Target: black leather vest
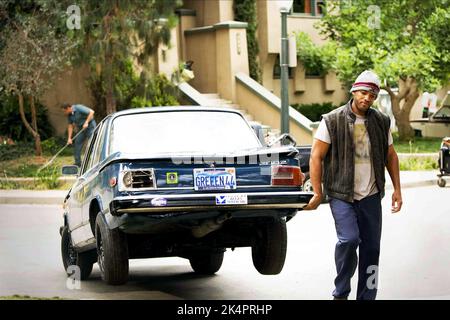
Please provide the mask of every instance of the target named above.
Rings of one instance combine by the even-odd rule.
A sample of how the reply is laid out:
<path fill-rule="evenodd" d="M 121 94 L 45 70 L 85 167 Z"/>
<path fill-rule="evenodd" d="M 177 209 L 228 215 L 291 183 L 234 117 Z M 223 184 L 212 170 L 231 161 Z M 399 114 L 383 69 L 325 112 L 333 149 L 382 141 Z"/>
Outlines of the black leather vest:
<path fill-rule="evenodd" d="M 347 104 L 324 115 L 323 117 L 329 132 L 331 140 L 331 144 L 328 152 L 324 160 L 323 171 L 323 175 L 324 193 L 332 197 L 349 202 L 354 202 L 354 177 L 355 173 L 354 152 L 355 147 L 353 134 L 356 117 L 351 109 L 352 99 Z M 382 197 L 384 196 L 385 178 L 385 167 L 387 163 L 388 143 L 388 139 L 390 124 L 390 120 L 388 116 L 373 108 L 368 109 L 365 122 L 371 146 L 371 159 L 375 174 L 376 185 Z"/>

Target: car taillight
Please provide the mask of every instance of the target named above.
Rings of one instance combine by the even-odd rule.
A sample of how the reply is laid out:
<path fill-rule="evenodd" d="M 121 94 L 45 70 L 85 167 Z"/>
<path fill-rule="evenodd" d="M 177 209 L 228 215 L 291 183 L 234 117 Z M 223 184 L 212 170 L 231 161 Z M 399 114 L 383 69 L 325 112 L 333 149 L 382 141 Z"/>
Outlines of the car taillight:
<path fill-rule="evenodd" d="M 275 186 L 300 186 L 302 181 L 300 168 L 295 166 L 287 166 L 280 165 L 276 166 L 272 166 L 272 180 L 271 184 Z"/>

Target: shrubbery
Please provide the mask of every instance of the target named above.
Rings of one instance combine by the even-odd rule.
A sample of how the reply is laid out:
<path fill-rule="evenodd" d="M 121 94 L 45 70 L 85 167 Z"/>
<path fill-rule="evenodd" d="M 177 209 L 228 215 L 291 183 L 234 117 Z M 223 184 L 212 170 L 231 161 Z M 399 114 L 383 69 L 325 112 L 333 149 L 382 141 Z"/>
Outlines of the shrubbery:
<path fill-rule="evenodd" d="M 25 127 L 20 117 L 18 101 L 16 96 L 8 96 L 0 95 L 0 136 L 8 137 L 15 141 L 34 141 L 32 136 Z M 52 127 L 48 119 L 47 110 L 42 104 L 36 102 L 37 123 L 41 140 L 45 140 L 51 137 L 53 133 Z M 31 111 L 27 101 L 25 99 L 24 104 L 25 117 L 31 122 Z M 34 147 L 30 148 L 33 150 Z"/>
<path fill-rule="evenodd" d="M 338 106 L 333 105 L 330 101 L 325 103 L 321 103 L 303 104 L 296 104 L 290 105 L 293 107 L 299 112 L 303 115 L 309 119 L 314 122 L 322 120 L 321 119 L 321 115 L 325 114 L 340 106 L 346 104 L 344 103 L 343 103 Z"/>

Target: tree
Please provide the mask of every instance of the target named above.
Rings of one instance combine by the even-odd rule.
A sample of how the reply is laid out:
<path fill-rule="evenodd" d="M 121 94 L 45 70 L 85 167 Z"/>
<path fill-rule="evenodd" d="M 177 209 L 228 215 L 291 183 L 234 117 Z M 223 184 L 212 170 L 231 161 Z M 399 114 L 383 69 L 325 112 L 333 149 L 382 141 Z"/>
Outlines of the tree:
<path fill-rule="evenodd" d="M 249 68 L 250 76 L 255 80 L 259 82 L 261 81 L 261 70 L 258 59 L 259 49 L 258 41 L 256 35 L 258 26 L 257 19 L 256 4 L 256 0 L 233 0 L 235 20 L 239 21 L 248 22 L 247 33 L 247 40 L 248 54 Z"/>
<path fill-rule="evenodd" d="M 0 3 L 1 31 L 3 35 L 0 51 L 0 85 L 6 92 L 17 96 L 19 105 L 19 111 L 23 124 L 33 137 L 35 141 L 35 149 L 37 157 L 42 155 L 41 141 L 38 129 L 36 106 L 35 101 L 40 98 L 43 93 L 51 87 L 55 79 L 68 63 L 70 46 L 67 40 L 58 33 L 59 26 L 54 24 L 55 18 L 48 1 L 32 1 L 22 2 L 9 0 Z M 31 110 L 31 124 L 26 117 L 24 110 L 24 99 L 28 99 Z"/>
<path fill-rule="evenodd" d="M 130 59 L 138 64 L 143 71 L 140 77 L 144 81 L 148 78 L 149 62 L 150 56 L 156 52 L 160 44 L 170 45 L 170 31 L 176 24 L 175 8 L 180 4 L 180 0 L 157 0 L 145 1 L 123 0 L 112 0 L 98 1 L 84 0 L 77 2 L 81 13 L 80 30 L 74 30 L 73 35 L 79 42 L 79 61 L 88 62 L 92 73 L 91 81 L 102 88 L 105 96 L 106 114 L 114 113 L 117 109 L 117 96 L 122 94 L 120 86 L 116 84 L 118 79 L 127 72 L 127 65 Z M 68 0 L 66 5 L 70 5 Z"/>
<path fill-rule="evenodd" d="M 429 0 L 425 1 L 417 0 L 353 0 L 349 1 L 329 1 L 326 14 L 319 24 L 321 33 L 337 45 L 334 67 L 341 81 L 349 85 L 359 73 L 366 69 L 372 69 L 379 74 L 384 81 L 383 87 L 390 95 L 394 115 L 401 140 L 407 140 L 413 136 L 414 132 L 409 123 L 410 112 L 421 91 L 427 90 L 431 92 L 448 83 L 450 79 L 450 44 L 448 40 L 450 11 L 449 0 Z M 393 87 L 399 88 L 398 93 L 394 92 Z"/>

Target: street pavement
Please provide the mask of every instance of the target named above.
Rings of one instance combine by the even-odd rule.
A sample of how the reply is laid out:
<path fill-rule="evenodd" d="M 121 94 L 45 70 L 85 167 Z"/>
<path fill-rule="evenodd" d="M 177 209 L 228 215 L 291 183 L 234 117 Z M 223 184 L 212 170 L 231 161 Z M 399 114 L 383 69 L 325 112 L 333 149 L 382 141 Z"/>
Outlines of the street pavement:
<path fill-rule="evenodd" d="M 234 251 L 228 250 L 225 255 L 223 266 L 215 276 L 196 276 L 192 271 L 187 260 L 180 258 L 167 258 L 130 260 L 130 280 L 125 286 L 108 286 L 102 282 L 97 264 L 89 280 L 81 282 L 81 288 L 72 290 L 67 287 L 67 280 L 60 257 L 60 238 L 58 230 L 62 222 L 62 208 L 56 205 L 10 205 L 0 205 L 0 296 L 19 294 L 43 297 L 60 297 L 72 299 L 230 299 L 307 300 L 311 299 L 330 300 L 335 273 L 334 260 L 334 250 L 336 236 L 329 206 L 323 203 L 317 211 L 301 211 L 288 224 L 288 248 L 285 266 L 281 274 L 274 276 L 262 276 L 253 268 L 250 248 L 239 248 Z M 383 201 L 383 232 L 380 262 L 379 299 L 450 299 L 450 209 L 448 202 L 450 187 L 440 188 L 436 185 L 423 187 L 407 188 L 403 190 L 404 206 L 401 213 L 390 214 L 390 197 L 392 190 L 388 190 Z M 356 288 L 356 275 L 352 282 L 352 289 Z M 349 297 L 354 300 L 355 291 Z"/>

